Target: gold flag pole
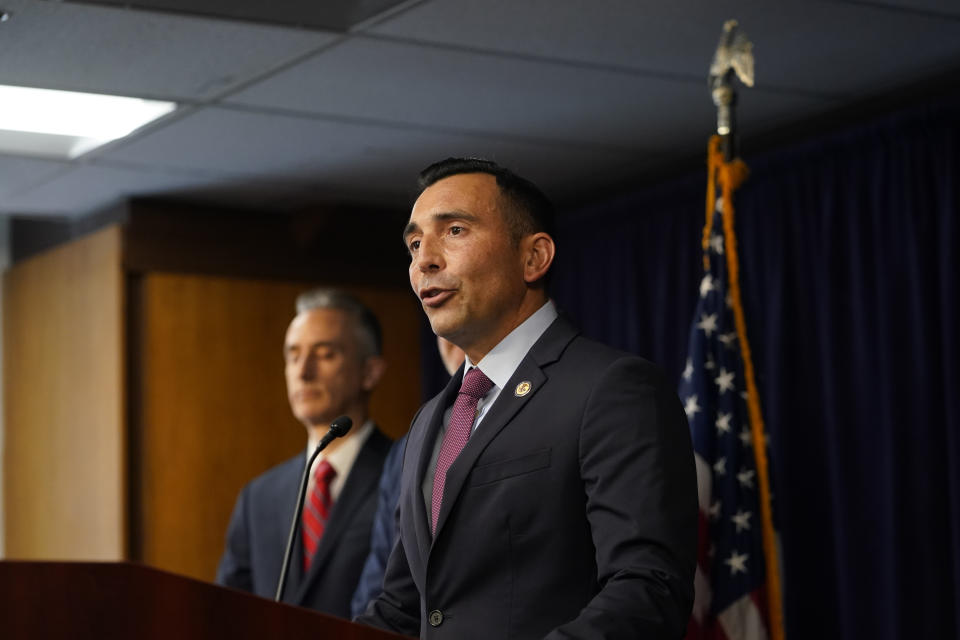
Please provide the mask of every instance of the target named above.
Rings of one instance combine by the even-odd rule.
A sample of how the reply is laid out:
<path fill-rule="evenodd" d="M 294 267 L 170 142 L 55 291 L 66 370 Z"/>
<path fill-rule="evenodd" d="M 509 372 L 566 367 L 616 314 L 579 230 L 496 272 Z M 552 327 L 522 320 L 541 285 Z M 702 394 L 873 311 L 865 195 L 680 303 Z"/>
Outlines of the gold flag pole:
<path fill-rule="evenodd" d="M 754 85 L 754 61 L 751 44 L 734 19 L 724 23 L 722 35 L 710 69 L 709 82 L 713 101 L 717 108 L 717 133 L 711 137 L 708 154 L 707 223 L 704 230 L 704 258 L 707 268 L 709 236 L 716 204 L 717 188 L 721 191 L 724 234 L 731 303 L 743 362 L 753 449 L 758 473 L 769 621 L 771 640 L 785 640 L 778 553 L 772 515 L 769 466 L 767 457 L 765 431 L 746 326 L 739 283 L 739 263 L 734 226 L 735 215 L 733 193 L 747 177 L 747 167 L 736 155 L 736 113 L 737 95 L 734 79 L 735 74 L 747 87 Z"/>

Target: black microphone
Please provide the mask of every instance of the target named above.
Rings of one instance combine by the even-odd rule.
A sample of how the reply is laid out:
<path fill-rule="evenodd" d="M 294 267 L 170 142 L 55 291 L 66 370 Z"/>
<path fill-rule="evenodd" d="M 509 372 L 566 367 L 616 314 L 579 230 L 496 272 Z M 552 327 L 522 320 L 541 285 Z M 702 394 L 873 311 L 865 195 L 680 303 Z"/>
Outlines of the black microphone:
<path fill-rule="evenodd" d="M 307 462 L 302 475 L 299 488 L 297 505 L 289 531 L 281 572 L 276 590 L 275 601 L 279 602 L 283 594 L 291 560 L 294 540 L 300 523 L 309 473 L 314 461 L 321 451 L 327 447 L 331 441 L 348 433 L 352 426 L 352 420 L 347 416 L 340 416 L 332 422 L 328 431 L 323 437 Z"/>
<path fill-rule="evenodd" d="M 340 416 L 331 423 L 328 431 L 323 437 L 319 443 L 317 448 L 317 452 L 322 451 L 331 441 L 348 433 L 352 426 L 352 420 L 346 416 Z"/>

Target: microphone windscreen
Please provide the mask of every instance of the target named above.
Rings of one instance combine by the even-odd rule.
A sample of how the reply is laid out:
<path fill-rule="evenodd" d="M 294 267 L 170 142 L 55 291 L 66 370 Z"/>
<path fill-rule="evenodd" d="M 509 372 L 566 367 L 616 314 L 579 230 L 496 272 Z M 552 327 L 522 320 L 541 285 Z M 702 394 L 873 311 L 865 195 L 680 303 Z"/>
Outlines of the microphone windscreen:
<path fill-rule="evenodd" d="M 337 418 L 330 424 L 330 433 L 335 437 L 342 437 L 352 428 L 352 421 L 349 417 L 344 415 Z"/>

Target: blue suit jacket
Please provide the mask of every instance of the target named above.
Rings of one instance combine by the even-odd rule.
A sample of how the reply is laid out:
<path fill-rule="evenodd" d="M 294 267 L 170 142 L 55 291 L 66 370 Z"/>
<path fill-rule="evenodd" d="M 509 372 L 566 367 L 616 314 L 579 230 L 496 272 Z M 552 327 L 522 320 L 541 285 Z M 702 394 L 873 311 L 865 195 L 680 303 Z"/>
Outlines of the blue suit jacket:
<path fill-rule="evenodd" d="M 350 601 L 369 550 L 370 532 L 377 501 L 377 487 L 384 461 L 391 444 L 389 438 L 375 428 L 360 451 L 340 495 L 335 503 L 309 572 L 305 576 L 302 567 L 302 542 L 298 531 L 283 601 L 345 618 L 350 618 Z M 290 524 L 295 510 L 299 483 L 306 460 L 305 454 L 300 454 L 269 470 L 249 483 L 239 494 L 227 532 L 226 548 L 220 562 L 216 579 L 219 584 L 244 590 L 272 599 L 275 594 Z"/>
<path fill-rule="evenodd" d="M 379 499 L 371 533 L 370 552 L 364 565 L 351 605 L 352 616 L 358 616 L 365 611 L 370 602 L 380 594 L 387 562 L 391 551 L 398 537 L 397 518 L 397 509 L 400 492 L 401 469 L 403 460 L 403 453 L 406 443 L 406 435 L 394 443 L 385 461 L 379 486 Z"/>
<path fill-rule="evenodd" d="M 444 391 L 421 408 L 411 425 L 403 462 L 399 511 L 400 539 L 389 559 L 383 592 L 358 621 L 426 639 L 476 640 L 682 638 L 692 606 L 697 537 L 697 492 L 692 448 L 685 414 L 673 388 L 657 367 L 642 359 L 582 338 L 563 318 L 558 318 L 532 347 L 448 472 L 436 535 L 432 537 L 421 485 L 444 413 L 456 395 L 461 379 L 456 375 Z"/>

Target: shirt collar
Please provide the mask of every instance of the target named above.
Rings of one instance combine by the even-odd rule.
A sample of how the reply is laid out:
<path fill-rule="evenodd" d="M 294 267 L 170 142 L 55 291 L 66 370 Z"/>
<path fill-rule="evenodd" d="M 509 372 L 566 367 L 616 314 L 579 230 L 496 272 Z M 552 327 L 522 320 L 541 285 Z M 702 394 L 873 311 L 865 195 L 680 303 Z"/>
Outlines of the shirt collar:
<path fill-rule="evenodd" d="M 548 300 L 545 304 L 505 337 L 475 365 L 470 361 L 469 356 L 465 358 L 464 373 L 474 366 L 479 367 L 486 376 L 500 389 L 504 388 L 529 350 L 559 315 L 553 300 Z"/>

